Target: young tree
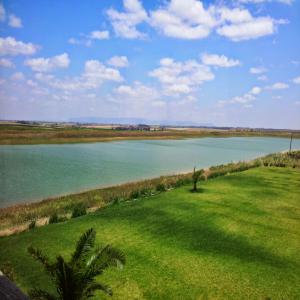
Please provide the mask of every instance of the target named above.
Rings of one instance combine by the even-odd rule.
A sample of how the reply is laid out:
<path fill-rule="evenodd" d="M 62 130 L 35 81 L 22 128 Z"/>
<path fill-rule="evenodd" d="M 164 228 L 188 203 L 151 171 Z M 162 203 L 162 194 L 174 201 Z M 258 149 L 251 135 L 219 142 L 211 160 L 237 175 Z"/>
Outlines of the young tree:
<path fill-rule="evenodd" d="M 194 167 L 192 178 L 193 182 L 193 187 L 192 191 L 195 192 L 197 191 L 197 183 L 200 177 L 204 174 L 204 170 L 203 169 L 196 171 L 196 168 Z"/>
<path fill-rule="evenodd" d="M 96 281 L 95 277 L 102 274 L 104 270 L 112 266 L 121 267 L 125 264 L 125 256 L 121 251 L 108 245 L 103 248 L 98 248 L 94 249 L 96 233 L 92 227 L 82 235 L 78 241 L 75 249 L 70 260 L 66 261 L 63 257 L 59 255 L 54 262 L 50 262 L 47 256 L 44 255 L 41 250 L 30 247 L 29 246 L 28 251 L 34 259 L 42 263 L 46 271 L 51 277 L 52 281 L 56 288 L 56 294 L 50 294 L 49 292 L 35 288 L 30 291 L 29 296 L 31 300 L 80 300 L 89 298 L 93 296 L 96 290 L 100 290 L 111 296 L 113 291 L 106 285 Z"/>

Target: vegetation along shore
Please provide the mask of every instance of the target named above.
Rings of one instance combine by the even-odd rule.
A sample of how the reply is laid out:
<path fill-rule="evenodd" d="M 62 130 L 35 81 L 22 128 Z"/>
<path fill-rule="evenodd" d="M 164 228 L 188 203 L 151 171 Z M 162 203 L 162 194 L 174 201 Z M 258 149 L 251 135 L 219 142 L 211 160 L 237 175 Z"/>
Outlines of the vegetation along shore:
<path fill-rule="evenodd" d="M 37 125 L 11 124 L 2 123 L 0 126 L 0 145 L 29 144 L 50 144 L 73 143 L 103 142 L 106 141 L 130 140 L 145 139 L 176 139 L 189 138 L 212 137 L 254 136 L 286 137 L 290 137 L 292 131 L 282 130 L 277 130 L 234 128 L 230 129 L 208 128 L 176 128 L 172 127 L 158 128 L 158 130 L 138 130 L 118 129 L 118 127 L 96 126 L 75 126 L 43 125 L 45 126 Z M 300 138 L 300 131 L 293 131 L 294 138 Z"/>
<path fill-rule="evenodd" d="M 126 265 L 120 270 L 109 269 L 102 273 L 100 280 L 108 287 L 106 294 L 100 291 L 95 293 L 95 299 L 260 299 L 300 299 L 300 259 L 299 253 L 300 217 L 299 194 L 300 168 L 300 151 L 273 154 L 251 161 L 213 167 L 203 172 L 167 177 L 114 187 L 18 207 L 2 209 L 0 217 L 3 227 L 27 221 L 24 232 L 0 238 L 0 269 L 12 279 L 18 287 L 27 294 L 33 293 L 32 289 L 37 288 L 52 294 L 56 294 L 55 284 L 39 263 L 34 261 L 33 257 L 40 261 L 53 264 L 59 260 L 69 265 L 78 249 L 84 233 L 93 232 L 93 241 L 100 245 L 100 249 L 110 249 L 106 245 L 122 250 L 121 258 L 126 256 Z M 35 221 L 44 216 L 50 224 L 46 226 L 37 227 Z M 193 180 L 199 175 L 199 179 L 194 192 Z M 41 256 L 40 248 L 46 256 Z"/>
<path fill-rule="evenodd" d="M 0 208 L 0 236 L 13 234 L 27 229 L 33 223 L 37 226 L 47 225 L 52 218 L 64 221 L 72 217 L 72 213 L 77 210 L 82 210 L 86 213 L 90 213 L 121 202 L 132 201 L 139 199 L 152 197 L 160 193 L 188 184 L 192 184 L 193 180 L 193 173 L 172 175 L 135 182 L 127 183 L 115 186 L 87 191 L 81 193 L 46 199 L 42 201 L 25 204 L 20 204 L 4 208 Z M 231 163 L 226 165 L 214 166 L 208 168 L 198 180 L 205 180 L 220 176 L 261 166 L 268 166 L 291 167 L 296 169 L 300 169 L 300 151 L 289 152 L 272 154 L 246 162 Z"/>

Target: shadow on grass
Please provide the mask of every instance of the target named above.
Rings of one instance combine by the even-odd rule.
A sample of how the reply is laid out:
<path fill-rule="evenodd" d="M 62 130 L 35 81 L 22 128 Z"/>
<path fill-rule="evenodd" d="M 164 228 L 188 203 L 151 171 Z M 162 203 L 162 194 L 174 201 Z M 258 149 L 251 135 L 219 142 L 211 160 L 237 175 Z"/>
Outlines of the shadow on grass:
<path fill-rule="evenodd" d="M 194 194 L 197 194 L 200 193 L 198 194 L 203 193 L 206 191 L 202 188 L 199 188 L 198 186 L 197 190 L 189 189 L 190 192 Z"/>
<path fill-rule="evenodd" d="M 98 215 L 98 217 L 105 218 L 121 222 L 125 220 L 140 231 L 146 236 L 163 241 L 164 245 L 172 247 L 178 247 L 185 250 L 199 252 L 199 254 L 205 254 L 216 255 L 222 257 L 229 257 L 249 263 L 253 262 L 267 265 L 278 268 L 285 268 L 289 263 L 288 261 L 267 251 L 262 247 L 252 244 L 245 237 L 224 232 L 215 222 L 218 214 L 203 213 L 199 210 L 199 206 L 195 206 L 193 203 L 185 204 L 185 209 L 189 206 L 189 211 L 192 212 L 198 211 L 189 216 L 185 213 L 181 214 L 182 209 L 180 203 L 172 202 L 176 209 L 178 209 L 178 214 L 170 213 L 164 210 L 163 204 L 157 203 L 159 205 L 163 205 L 160 209 L 145 207 L 137 207 L 131 210 L 123 209 L 119 210 L 117 216 L 111 213 Z"/>

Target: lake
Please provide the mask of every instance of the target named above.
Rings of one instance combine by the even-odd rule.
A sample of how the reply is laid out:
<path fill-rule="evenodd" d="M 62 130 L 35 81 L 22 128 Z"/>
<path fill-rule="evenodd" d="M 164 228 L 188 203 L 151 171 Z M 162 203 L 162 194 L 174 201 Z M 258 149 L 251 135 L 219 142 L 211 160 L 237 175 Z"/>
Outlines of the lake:
<path fill-rule="evenodd" d="M 73 193 L 95 188 L 164 175 L 182 172 L 192 171 L 193 167 L 201 168 L 233 161 L 246 160 L 271 153 L 289 149 L 289 139 L 283 138 L 255 137 L 234 137 L 232 138 L 206 138 L 175 140 L 147 140 L 76 144 L 48 145 L 22 145 L 0 146 L 0 207 L 21 203 L 41 200 L 50 197 Z M 300 140 L 293 140 L 293 148 L 300 149 Z"/>

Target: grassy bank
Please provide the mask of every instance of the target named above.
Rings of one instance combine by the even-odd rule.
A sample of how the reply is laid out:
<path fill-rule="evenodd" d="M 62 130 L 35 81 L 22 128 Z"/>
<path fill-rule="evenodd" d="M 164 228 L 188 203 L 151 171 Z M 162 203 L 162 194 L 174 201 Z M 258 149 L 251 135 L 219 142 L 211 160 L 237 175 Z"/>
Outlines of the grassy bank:
<path fill-rule="evenodd" d="M 0 145 L 27 144 L 49 144 L 72 143 L 100 142 L 107 141 L 127 140 L 146 139 L 177 139 L 188 138 L 211 137 L 253 136 L 263 136 L 286 137 L 290 137 L 290 132 L 286 131 L 278 131 L 256 130 L 248 131 L 235 129 L 229 130 L 207 129 L 183 130 L 173 130 L 169 129 L 161 131 L 136 131 L 116 130 L 96 128 L 53 127 L 41 126 L 17 125 L 2 125 L 0 127 Z M 300 132 L 295 130 L 294 135 L 295 138 L 300 138 Z"/>
<path fill-rule="evenodd" d="M 48 255 L 53 258 L 59 253 L 69 256 L 80 234 L 92 226 L 97 230 L 97 241 L 102 244 L 111 243 L 125 252 L 127 264 L 121 272 L 114 270 L 105 273 L 101 280 L 113 287 L 114 295 L 111 299 L 276 299 L 300 299 L 300 293 L 300 237 L 300 210 L 299 193 L 300 171 L 296 168 L 282 168 L 270 166 L 284 163 L 278 154 L 276 158 L 270 156 L 262 162 L 269 167 L 261 167 L 214 178 L 200 183 L 201 189 L 198 193 L 190 193 L 190 184 L 147 198 L 139 198 L 135 201 L 124 201 L 100 211 L 62 223 L 45 226 L 23 233 L 0 239 L 0 264 L 9 261 L 15 270 L 16 283 L 26 292 L 31 286 L 52 289 L 42 267 L 27 254 L 26 250 L 29 245 L 45 249 Z M 219 167 L 220 174 L 228 170 L 228 166 Z"/>
<path fill-rule="evenodd" d="M 46 200 L 39 202 L 27 204 L 22 204 L 6 208 L 0 208 L 0 235 L 6 235 L 25 230 L 33 220 L 39 220 L 38 225 L 42 225 L 48 222 L 48 220 L 52 215 L 57 214 L 61 217 L 65 218 L 69 218 L 76 206 L 82 205 L 90 212 L 124 201 L 150 197 L 170 189 L 177 188 L 183 185 L 191 183 L 192 177 L 192 173 L 182 174 L 169 176 L 165 176 L 148 180 L 124 184 L 107 188 L 98 189 L 85 192 Z M 205 176 L 202 180 L 237 172 L 260 166 L 274 166 L 300 168 L 300 151 L 295 151 L 290 154 L 284 153 L 273 154 L 247 162 L 234 163 L 212 167 L 205 172 Z"/>

